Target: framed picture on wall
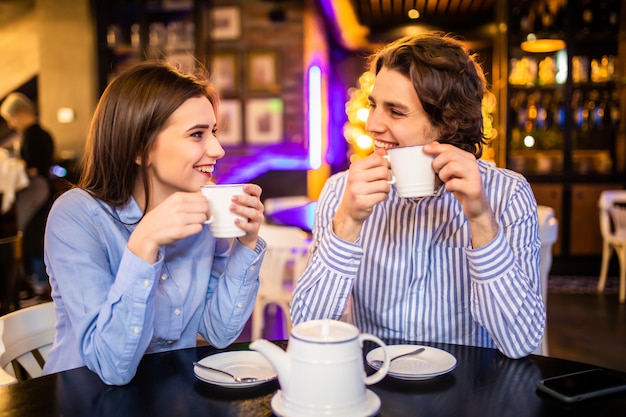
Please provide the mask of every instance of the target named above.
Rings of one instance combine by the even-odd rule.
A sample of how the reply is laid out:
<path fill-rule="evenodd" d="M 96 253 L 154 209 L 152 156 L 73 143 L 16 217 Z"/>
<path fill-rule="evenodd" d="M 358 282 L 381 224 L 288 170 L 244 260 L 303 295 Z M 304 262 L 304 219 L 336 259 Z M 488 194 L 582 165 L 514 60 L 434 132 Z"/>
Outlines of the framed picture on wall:
<path fill-rule="evenodd" d="M 277 98 L 262 98 L 258 99 L 251 99 L 247 100 L 245 109 L 246 141 L 249 144 L 269 144 L 282 142 L 283 138 L 283 103 L 281 99 Z"/>
<path fill-rule="evenodd" d="M 217 52 L 212 56 L 210 75 L 212 81 L 221 93 L 226 94 L 235 94 L 239 89 L 239 73 L 240 75 L 238 54 L 235 52 Z"/>
<path fill-rule="evenodd" d="M 248 91 L 256 92 L 270 92 L 275 93 L 280 90 L 278 70 L 278 53 L 275 51 L 256 51 L 254 52 L 249 52 L 247 56 L 247 69 L 246 67 Z"/>
<path fill-rule="evenodd" d="M 219 108 L 220 116 L 218 124 L 217 138 L 222 145 L 237 145 L 242 143 L 242 105 L 240 100 L 234 99 L 221 99 Z"/>
<path fill-rule="evenodd" d="M 209 11 L 211 17 L 210 22 L 210 35 L 212 40 L 237 40 L 241 35 L 241 11 L 239 7 L 233 6 L 226 6 L 222 7 L 216 7 Z"/>

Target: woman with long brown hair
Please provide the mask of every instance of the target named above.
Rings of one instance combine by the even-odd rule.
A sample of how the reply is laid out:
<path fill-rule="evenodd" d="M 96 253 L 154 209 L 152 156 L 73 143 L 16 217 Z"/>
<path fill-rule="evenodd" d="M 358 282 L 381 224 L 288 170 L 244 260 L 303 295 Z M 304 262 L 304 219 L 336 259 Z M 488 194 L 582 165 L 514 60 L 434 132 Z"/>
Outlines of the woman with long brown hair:
<path fill-rule="evenodd" d="M 147 62 L 133 67 L 115 78 L 104 92 L 93 116 L 85 151 L 82 175 L 78 185 L 58 198 L 49 216 L 45 239 L 45 259 L 51 283 L 57 318 L 56 338 L 44 370 L 47 374 L 86 365 L 107 384 L 122 385 L 132 380 L 143 354 L 195 346 L 198 333 L 215 347 L 225 347 L 238 337 L 251 313 L 259 283 L 258 274 L 266 245 L 258 236 L 259 226 L 264 220 L 260 186 L 245 184 L 245 194 L 233 198 L 231 210 L 248 220 L 236 223 L 246 234 L 234 240 L 214 238 L 205 222 L 211 215 L 207 199 L 199 192 L 202 185 L 213 183 L 213 172 L 224 151 L 217 138 L 219 99 L 216 89 L 202 78 L 184 74 L 164 63 Z"/>

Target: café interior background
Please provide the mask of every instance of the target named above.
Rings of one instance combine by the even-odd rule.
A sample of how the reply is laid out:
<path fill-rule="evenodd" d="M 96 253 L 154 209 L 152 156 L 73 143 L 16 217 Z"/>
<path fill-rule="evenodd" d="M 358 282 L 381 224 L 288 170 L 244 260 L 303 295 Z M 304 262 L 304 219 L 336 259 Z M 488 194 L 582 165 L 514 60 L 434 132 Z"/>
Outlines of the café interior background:
<path fill-rule="evenodd" d="M 221 182 L 254 181 L 264 186 L 264 197 L 303 195 L 316 199 L 326 178 L 371 149 L 359 118 L 363 95 L 372 81 L 365 74 L 365 56 L 381 45 L 405 34 L 434 29 L 459 34 L 479 56 L 498 104 L 484 110 L 491 141 L 484 158 L 523 173 L 530 181 L 539 203 L 553 208 L 560 224 L 553 271 L 597 276 L 602 243 L 597 218 L 597 202 L 601 190 L 625 188 L 626 143 L 623 112 L 626 95 L 623 81 L 625 34 L 621 0 L 533 0 L 511 1 L 479 0 L 302 0 L 0 0 L 0 99 L 17 89 L 37 98 L 42 124 L 56 137 L 58 162 L 72 174 L 72 168 L 82 152 L 87 126 L 98 99 L 110 78 L 130 64 L 149 57 L 165 58 L 185 67 L 200 63 L 210 69 L 221 90 L 228 125 L 223 137 L 228 156 L 219 164 L 218 175 Z M 531 31 L 541 38 L 557 38 L 565 43 L 560 49 L 540 52 L 526 51 L 521 45 Z M 10 133 L 4 124 L 0 128 L 1 140 Z"/>

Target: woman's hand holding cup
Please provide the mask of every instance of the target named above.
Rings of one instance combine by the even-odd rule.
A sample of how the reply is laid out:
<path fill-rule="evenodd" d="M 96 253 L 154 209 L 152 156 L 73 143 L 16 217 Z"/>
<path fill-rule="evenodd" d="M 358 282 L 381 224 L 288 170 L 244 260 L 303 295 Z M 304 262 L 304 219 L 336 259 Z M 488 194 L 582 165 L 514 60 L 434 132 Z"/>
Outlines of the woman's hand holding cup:
<path fill-rule="evenodd" d="M 201 187 L 201 192 L 209 203 L 209 217 L 206 222 L 209 226 L 212 234 L 219 238 L 230 238 L 237 237 L 245 245 L 251 248 L 256 246 L 260 224 L 264 221 L 263 206 L 260 200 L 261 188 L 254 184 L 226 184 L 224 185 L 206 185 Z"/>

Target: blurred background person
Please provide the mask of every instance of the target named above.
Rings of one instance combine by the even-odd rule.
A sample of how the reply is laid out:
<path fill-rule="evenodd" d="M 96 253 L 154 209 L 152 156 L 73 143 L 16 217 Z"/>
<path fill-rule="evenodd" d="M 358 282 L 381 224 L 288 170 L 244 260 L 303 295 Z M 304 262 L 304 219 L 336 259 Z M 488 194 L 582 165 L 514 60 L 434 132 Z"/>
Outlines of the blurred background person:
<path fill-rule="evenodd" d="M 44 298 L 50 298 L 50 288 L 43 260 L 43 240 L 46 221 L 53 197 L 51 179 L 49 173 L 53 161 L 54 143 L 52 136 L 40 126 L 34 104 L 28 97 L 21 93 L 16 92 L 8 95 L 0 107 L 0 114 L 6 121 L 8 126 L 21 134 L 21 138 L 19 156 L 25 161 L 27 173 L 29 178 L 29 186 L 19 192 L 16 197 L 15 210 L 17 229 L 23 233 L 23 255 L 25 271 L 28 276 L 32 277 L 32 285 L 36 294 Z"/>

